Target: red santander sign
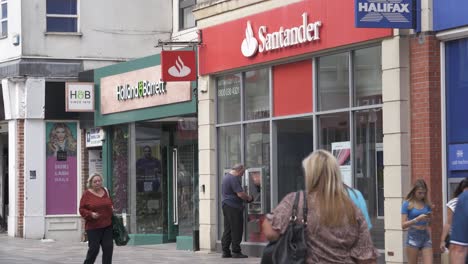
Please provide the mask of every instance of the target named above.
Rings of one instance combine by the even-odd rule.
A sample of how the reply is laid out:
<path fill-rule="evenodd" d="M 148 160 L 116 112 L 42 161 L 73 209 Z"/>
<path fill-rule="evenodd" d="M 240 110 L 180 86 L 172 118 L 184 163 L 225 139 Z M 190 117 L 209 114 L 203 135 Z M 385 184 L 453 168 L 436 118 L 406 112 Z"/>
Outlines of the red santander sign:
<path fill-rule="evenodd" d="M 196 60 L 195 51 L 179 50 L 174 50 L 170 51 L 161 51 L 161 65 L 162 69 L 161 77 L 162 81 L 166 82 L 189 81 L 194 81 L 197 79 L 196 68 Z"/>
<path fill-rule="evenodd" d="M 203 42 L 199 49 L 199 75 L 205 75 L 243 67 L 254 64 L 270 62 L 274 61 L 361 42 L 392 36 L 392 29 L 354 28 L 354 0 L 304 0 L 303 1 L 274 9 L 247 17 L 206 28 L 202 30 Z"/>

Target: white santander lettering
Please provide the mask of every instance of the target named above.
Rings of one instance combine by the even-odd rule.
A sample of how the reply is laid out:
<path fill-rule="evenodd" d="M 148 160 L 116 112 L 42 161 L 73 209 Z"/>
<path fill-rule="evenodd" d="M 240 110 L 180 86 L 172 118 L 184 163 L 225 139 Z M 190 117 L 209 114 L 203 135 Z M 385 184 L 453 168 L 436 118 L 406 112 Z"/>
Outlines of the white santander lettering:
<path fill-rule="evenodd" d="M 283 27 L 280 27 L 279 30 L 271 33 L 267 33 L 267 26 L 260 26 L 258 30 L 258 36 L 260 43 L 258 51 L 261 53 L 268 51 L 274 50 L 291 46 L 299 44 L 303 44 L 308 42 L 312 42 L 320 39 L 320 28 L 322 25 L 321 21 L 316 21 L 312 23 L 308 23 L 308 17 L 307 13 L 302 13 L 302 24 L 299 26 L 284 29 Z"/>
<path fill-rule="evenodd" d="M 263 52 L 265 49 L 266 37 L 264 35 L 266 32 L 266 28 L 267 30 L 266 26 L 261 26 L 259 29 L 258 34 L 261 44 L 259 47 L 259 52 Z"/>

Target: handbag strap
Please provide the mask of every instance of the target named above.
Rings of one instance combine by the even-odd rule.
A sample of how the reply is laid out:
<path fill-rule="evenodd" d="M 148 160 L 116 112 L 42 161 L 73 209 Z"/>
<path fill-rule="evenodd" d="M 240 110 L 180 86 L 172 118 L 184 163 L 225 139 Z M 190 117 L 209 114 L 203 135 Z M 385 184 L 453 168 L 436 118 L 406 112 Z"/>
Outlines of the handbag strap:
<path fill-rule="evenodd" d="M 299 199 L 300 193 L 300 191 L 299 191 L 297 192 L 296 193 L 295 198 L 292 210 L 292 213 L 290 219 L 291 222 L 295 222 L 297 218 L 297 211 Z"/>
<path fill-rule="evenodd" d="M 307 224 L 308 207 L 307 202 L 307 193 L 304 191 L 300 191 L 296 192 L 295 198 L 292 210 L 292 214 L 289 220 L 293 222 L 297 220 L 297 212 L 300 194 L 302 193 L 303 195 L 303 222 L 306 226 Z"/>
<path fill-rule="evenodd" d="M 107 188 L 105 187 L 103 187 L 103 188 L 110 199 L 110 194 Z"/>
<path fill-rule="evenodd" d="M 303 193 L 303 221 L 304 225 L 307 225 L 308 206 L 307 199 L 307 195 L 306 191 L 302 191 Z"/>

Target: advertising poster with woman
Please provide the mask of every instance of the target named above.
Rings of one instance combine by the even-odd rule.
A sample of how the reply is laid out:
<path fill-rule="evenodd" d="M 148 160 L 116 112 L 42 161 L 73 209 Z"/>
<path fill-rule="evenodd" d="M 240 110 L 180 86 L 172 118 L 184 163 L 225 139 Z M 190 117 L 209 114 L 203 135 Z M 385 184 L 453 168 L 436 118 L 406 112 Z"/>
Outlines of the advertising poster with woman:
<path fill-rule="evenodd" d="M 46 125 L 46 215 L 69 214 L 77 214 L 77 124 L 73 122 L 47 122 Z"/>

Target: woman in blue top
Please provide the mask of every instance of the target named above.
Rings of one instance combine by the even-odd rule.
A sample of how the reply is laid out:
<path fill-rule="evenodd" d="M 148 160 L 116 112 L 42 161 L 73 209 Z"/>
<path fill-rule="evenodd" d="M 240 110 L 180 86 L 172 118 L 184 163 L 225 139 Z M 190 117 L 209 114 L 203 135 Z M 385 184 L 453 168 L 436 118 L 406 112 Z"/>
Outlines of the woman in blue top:
<path fill-rule="evenodd" d="M 432 264 L 433 257 L 431 236 L 430 223 L 430 216 L 432 211 L 427 192 L 429 191 L 424 180 L 418 179 L 411 190 L 406 197 L 401 209 L 402 219 L 402 228 L 405 229 L 409 228 L 406 241 L 406 245 L 408 261 L 409 264 L 414 264 L 418 263 L 418 254 L 420 250 L 422 250 L 423 262 L 425 264 Z"/>

